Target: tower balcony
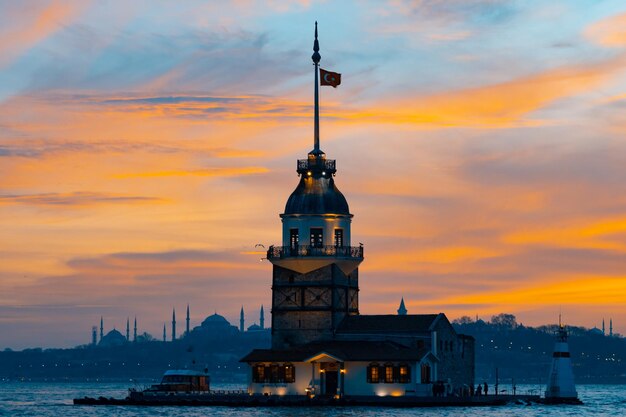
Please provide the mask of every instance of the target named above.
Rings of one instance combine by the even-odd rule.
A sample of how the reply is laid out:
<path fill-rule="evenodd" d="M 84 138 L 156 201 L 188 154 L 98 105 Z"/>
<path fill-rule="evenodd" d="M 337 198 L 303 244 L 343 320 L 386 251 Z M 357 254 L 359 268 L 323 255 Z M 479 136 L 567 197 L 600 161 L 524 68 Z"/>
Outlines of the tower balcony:
<path fill-rule="evenodd" d="M 330 264 L 336 264 L 347 274 L 351 273 L 363 260 L 363 246 L 352 247 L 348 246 L 322 246 L 318 247 L 302 245 L 293 247 L 289 246 L 270 246 L 267 252 L 267 258 L 272 264 L 299 272 L 304 273 L 323 267 Z"/>
<path fill-rule="evenodd" d="M 267 259 L 271 261 L 275 259 L 281 259 L 297 257 L 326 257 L 363 259 L 363 246 L 349 247 L 351 246 L 339 246 L 329 245 L 317 247 L 313 246 L 299 245 L 294 247 L 288 246 L 270 246 L 270 247 L 267 253 Z"/>

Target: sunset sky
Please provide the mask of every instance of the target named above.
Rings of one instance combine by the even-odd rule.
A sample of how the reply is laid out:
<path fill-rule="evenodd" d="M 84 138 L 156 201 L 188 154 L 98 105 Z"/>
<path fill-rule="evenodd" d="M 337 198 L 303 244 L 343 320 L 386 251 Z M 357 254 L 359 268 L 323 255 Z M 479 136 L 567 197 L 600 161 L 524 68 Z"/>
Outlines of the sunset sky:
<path fill-rule="evenodd" d="M 353 243 L 364 242 L 365 259 L 360 268 L 360 313 L 392 314 L 403 296 L 410 314 L 445 312 L 451 320 L 466 314 L 487 319 L 500 312 L 514 313 L 526 325 L 555 323 L 561 308 L 566 323 L 591 327 L 613 318 L 615 332 L 626 333 L 626 4 L 622 1 L 312 1 L 0 1 L 0 348 L 68 347 L 89 342 L 91 329 L 104 316 L 105 330 L 125 328 L 126 318 L 138 316 L 139 330 L 159 336 L 175 307 L 182 332 L 186 304 L 190 303 L 192 326 L 217 311 L 235 324 L 243 304 L 249 325 L 257 321 L 260 304 L 271 307 L 271 265 L 255 249 L 255 244 L 281 244 L 280 214 L 298 181 L 295 159 L 304 158 L 313 145 L 313 68 L 311 60 L 314 22 L 319 21 L 321 68 L 342 73 L 341 86 L 321 88 L 321 148 L 337 162 L 336 183 L 351 205 Z"/>

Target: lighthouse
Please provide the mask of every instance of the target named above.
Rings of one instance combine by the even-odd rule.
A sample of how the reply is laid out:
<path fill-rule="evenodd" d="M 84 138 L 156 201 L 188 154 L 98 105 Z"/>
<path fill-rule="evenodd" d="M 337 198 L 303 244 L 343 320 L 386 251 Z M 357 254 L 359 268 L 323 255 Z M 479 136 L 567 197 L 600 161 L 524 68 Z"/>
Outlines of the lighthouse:
<path fill-rule="evenodd" d="M 568 334 L 564 325 L 562 325 L 559 318 L 559 327 L 557 332 L 552 362 L 549 375 L 547 388 L 545 392 L 545 401 L 548 403 L 581 403 L 579 402 L 575 386 L 571 360 L 568 343 Z"/>

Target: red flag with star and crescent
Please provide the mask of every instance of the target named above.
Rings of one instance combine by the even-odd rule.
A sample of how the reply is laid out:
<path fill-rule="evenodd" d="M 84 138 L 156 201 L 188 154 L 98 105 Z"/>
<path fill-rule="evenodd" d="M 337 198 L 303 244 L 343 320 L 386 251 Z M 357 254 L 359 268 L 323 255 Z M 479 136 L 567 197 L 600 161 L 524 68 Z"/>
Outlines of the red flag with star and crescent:
<path fill-rule="evenodd" d="M 331 86 L 334 88 L 341 84 L 341 74 L 339 73 L 323 70 L 325 69 L 320 68 L 320 85 L 324 86 L 327 85 Z"/>

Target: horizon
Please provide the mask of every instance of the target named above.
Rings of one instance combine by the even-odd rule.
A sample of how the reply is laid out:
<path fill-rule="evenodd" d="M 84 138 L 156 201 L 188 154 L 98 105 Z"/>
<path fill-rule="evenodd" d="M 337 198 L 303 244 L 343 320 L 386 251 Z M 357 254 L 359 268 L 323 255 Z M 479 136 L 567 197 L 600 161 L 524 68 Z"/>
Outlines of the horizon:
<path fill-rule="evenodd" d="M 0 348 L 69 347 L 89 343 L 92 328 L 104 315 L 105 327 L 138 317 L 139 329 L 158 337 L 175 306 L 183 329 L 186 304 L 197 324 L 215 311 L 237 324 L 241 306 L 246 307 L 246 327 L 258 319 L 258 307 L 265 305 L 266 323 L 271 323 L 271 266 L 255 246 L 281 243 L 280 214 L 297 183 L 296 162 L 313 147 L 313 78 L 311 61 L 314 21 L 319 21 L 321 67 L 342 74 L 338 88 L 320 87 L 321 148 L 337 163 L 336 183 L 351 207 L 353 243 L 364 242 L 365 259 L 360 268 L 360 314 L 394 314 L 402 297 L 410 314 L 445 313 L 449 319 L 511 313 L 528 327 L 556 321 L 560 311 L 568 322 L 591 329 L 612 318 L 614 333 L 626 334 L 626 119 L 626 5 L 611 3 L 573 4 L 567 1 L 514 3 L 473 0 L 468 2 L 291 2 L 207 4 L 197 0 L 182 4 L 58 2 L 6 3 L 0 16 L 0 209 Z"/>

